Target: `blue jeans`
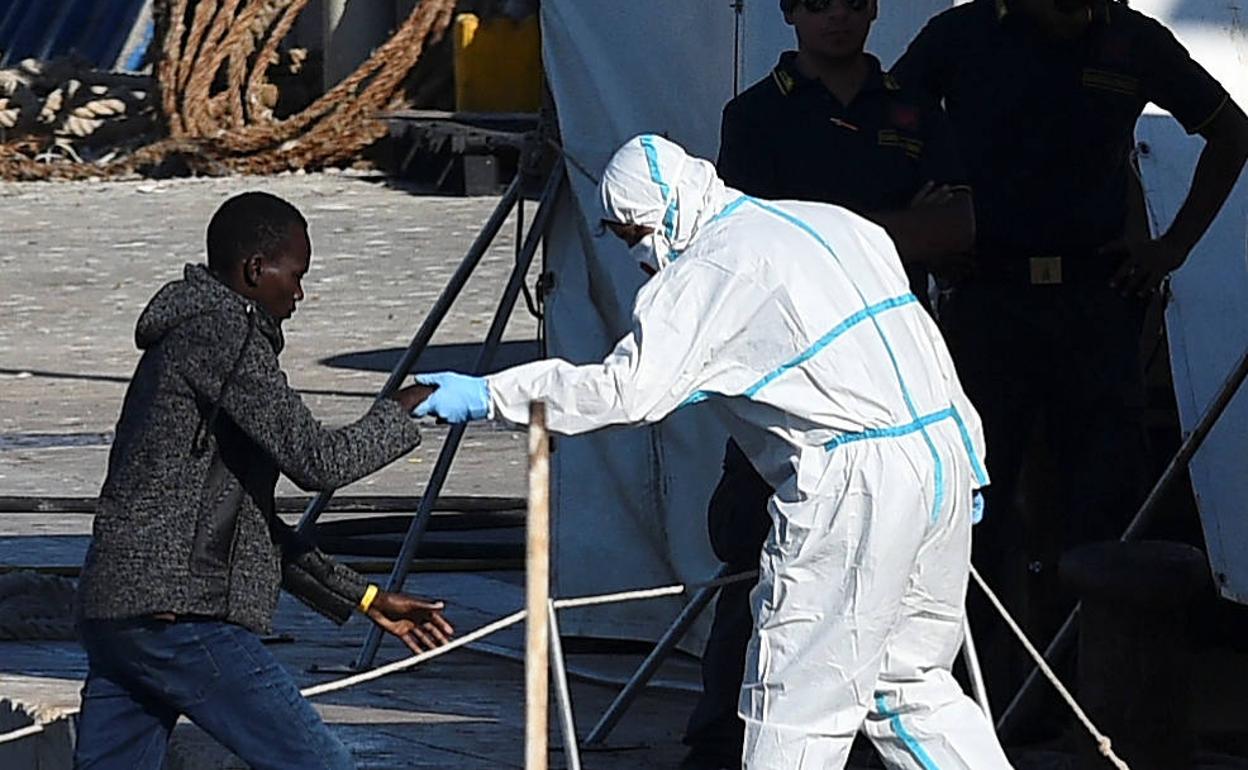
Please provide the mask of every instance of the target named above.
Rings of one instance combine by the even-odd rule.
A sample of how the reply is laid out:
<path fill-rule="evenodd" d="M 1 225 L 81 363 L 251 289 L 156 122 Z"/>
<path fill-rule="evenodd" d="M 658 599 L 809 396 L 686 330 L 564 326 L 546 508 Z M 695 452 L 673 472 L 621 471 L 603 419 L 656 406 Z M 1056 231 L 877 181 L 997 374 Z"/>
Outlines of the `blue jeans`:
<path fill-rule="evenodd" d="M 312 768 L 327 770 L 350 770 L 356 767 L 346 747 L 333 736 L 287 672 L 252 633 L 236 625 L 210 620 L 180 620 L 176 622 L 137 619 L 118 621 L 85 621 L 82 633 L 90 664 L 79 722 L 74 766 L 80 770 L 160 770 L 170 734 L 179 716 L 184 715 L 255 769 Z"/>

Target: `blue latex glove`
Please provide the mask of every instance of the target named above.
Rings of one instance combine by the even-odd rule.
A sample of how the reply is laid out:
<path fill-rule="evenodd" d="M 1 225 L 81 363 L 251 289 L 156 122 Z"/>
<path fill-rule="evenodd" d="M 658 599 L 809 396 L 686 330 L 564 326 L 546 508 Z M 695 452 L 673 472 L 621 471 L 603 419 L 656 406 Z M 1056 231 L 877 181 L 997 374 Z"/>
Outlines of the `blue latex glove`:
<path fill-rule="evenodd" d="M 490 400 L 486 379 L 452 372 L 439 373 L 416 375 L 416 382 L 423 385 L 430 385 L 438 387 L 430 397 L 417 406 L 413 413 L 416 417 L 433 416 L 451 423 L 462 423 L 486 418 L 489 414 Z"/>
<path fill-rule="evenodd" d="M 982 521 L 984 514 L 984 499 L 981 491 L 973 491 L 972 525 L 976 525 Z"/>

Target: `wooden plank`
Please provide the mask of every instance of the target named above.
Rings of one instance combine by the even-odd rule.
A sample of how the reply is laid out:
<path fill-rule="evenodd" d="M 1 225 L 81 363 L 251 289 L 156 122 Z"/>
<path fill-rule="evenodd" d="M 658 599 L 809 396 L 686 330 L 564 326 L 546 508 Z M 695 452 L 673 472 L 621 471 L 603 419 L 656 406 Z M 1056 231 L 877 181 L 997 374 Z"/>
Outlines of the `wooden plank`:
<path fill-rule="evenodd" d="M 546 770 L 548 765 L 549 645 L 550 572 L 549 461 L 549 438 L 546 428 L 546 411 L 544 402 L 534 402 L 530 405 L 529 436 L 529 496 L 526 571 L 526 692 L 526 751 L 525 770 Z"/>

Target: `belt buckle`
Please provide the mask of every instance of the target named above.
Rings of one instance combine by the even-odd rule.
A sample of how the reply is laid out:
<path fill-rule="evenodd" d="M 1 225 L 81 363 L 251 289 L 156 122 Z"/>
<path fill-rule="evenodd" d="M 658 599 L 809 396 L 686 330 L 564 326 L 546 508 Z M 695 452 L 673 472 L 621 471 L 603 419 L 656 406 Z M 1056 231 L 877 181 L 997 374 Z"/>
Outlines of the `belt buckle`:
<path fill-rule="evenodd" d="M 1062 285 L 1062 258 L 1058 255 L 1048 257 L 1033 257 L 1029 259 L 1030 271 L 1030 285 Z"/>

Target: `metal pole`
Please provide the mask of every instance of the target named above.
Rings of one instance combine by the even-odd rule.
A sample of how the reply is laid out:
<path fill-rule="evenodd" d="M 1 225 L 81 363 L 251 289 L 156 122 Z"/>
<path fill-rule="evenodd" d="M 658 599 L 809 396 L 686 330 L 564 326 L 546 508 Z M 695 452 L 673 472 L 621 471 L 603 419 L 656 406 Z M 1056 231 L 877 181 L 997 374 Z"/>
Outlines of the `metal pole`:
<path fill-rule="evenodd" d="M 1245 351 L 1238 364 L 1225 381 L 1213 401 L 1191 432 L 1186 438 L 1122 536 L 1123 542 L 1137 539 L 1152 521 L 1160 507 L 1161 498 L 1175 480 L 1186 471 L 1192 459 L 1236 395 L 1248 375 L 1248 350 Z"/>
<path fill-rule="evenodd" d="M 476 373 L 481 374 L 490 366 L 516 303 L 520 290 L 554 209 L 564 178 L 562 162 L 556 162 L 547 180 L 540 204 L 520 255 L 517 259 L 489 329 L 475 368 Z M 450 467 L 466 429 L 466 423 L 452 426 L 442 447 L 418 509 L 409 527 L 387 583 L 387 591 L 399 591 L 407 577 L 412 559 L 427 526 L 433 506 L 449 473 Z M 355 667 L 362 669 L 372 664 L 381 640 L 382 629 L 374 624 L 370 627 Z"/>
<path fill-rule="evenodd" d="M 742 35 L 742 14 L 744 10 L 744 0 L 733 0 L 732 7 L 734 14 L 734 50 L 733 73 L 733 94 L 735 98 L 740 92 L 741 58 L 743 44 Z"/>
<path fill-rule="evenodd" d="M 531 402 L 530 407 L 528 441 L 529 471 L 528 475 L 529 495 L 526 552 L 526 588 L 527 604 L 525 669 L 526 675 L 525 770 L 546 770 L 549 756 L 548 729 L 550 630 L 548 613 L 551 608 L 549 592 L 550 566 L 549 483 L 549 438 L 546 428 L 546 410 L 543 402 Z"/>
<path fill-rule="evenodd" d="M 1248 350 L 1246 350 L 1235 369 L 1229 374 L 1217 394 L 1196 425 L 1185 439 L 1120 539 L 1123 543 L 1135 540 L 1146 530 L 1159 510 L 1162 497 L 1177 478 L 1186 471 L 1192 459 L 1236 395 L 1248 375 Z M 1024 682 L 1007 707 L 997 725 L 997 731 L 1004 737 L 1013 731 L 1023 707 L 1039 679 L 1039 668 L 1033 667 Z M 1044 657 L 1051 667 L 1069 646 L 1075 638 L 1076 620 L 1082 604 L 1077 604 L 1045 650 Z"/>
<path fill-rule="evenodd" d="M 992 719 L 992 714 L 989 699 L 969 621 L 965 616 L 963 620 L 964 640 L 962 652 L 970 681 L 973 696 L 990 723 Z"/>
<path fill-rule="evenodd" d="M 561 730 L 567 762 L 567 770 L 581 770 L 581 766 L 573 711 L 555 606 L 552 599 L 548 609 L 550 636 L 551 663 L 560 715 Z"/>
<path fill-rule="evenodd" d="M 521 183 L 521 174 L 517 173 L 485 225 L 479 233 L 467 253 L 428 313 L 400 359 L 395 365 L 387 381 L 379 393 L 377 399 L 386 398 L 396 391 L 427 347 L 433 335 L 449 311 L 507 219 L 519 199 Z M 309 505 L 300 519 L 297 529 L 300 534 L 306 533 L 327 507 L 333 495 L 332 491 L 319 493 Z"/>
<path fill-rule="evenodd" d="M 585 740 L 587 746 L 601 745 L 670 653 L 685 635 L 701 613 L 719 591 L 720 585 L 702 587 L 696 592 L 604 713 Z M 727 576 L 729 568 L 725 564 L 717 571 L 713 581 Z"/>

